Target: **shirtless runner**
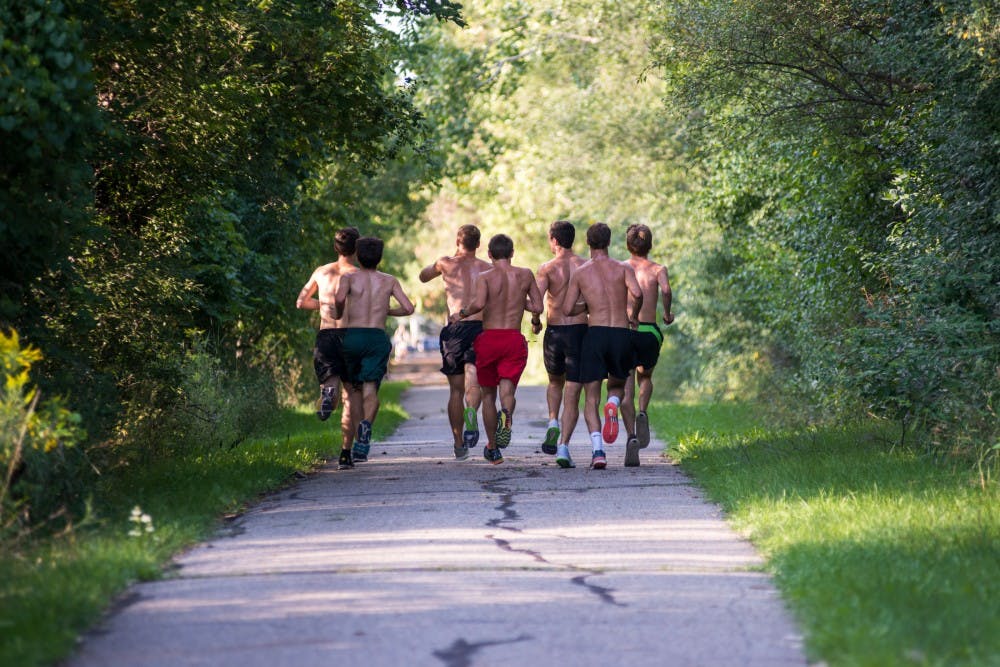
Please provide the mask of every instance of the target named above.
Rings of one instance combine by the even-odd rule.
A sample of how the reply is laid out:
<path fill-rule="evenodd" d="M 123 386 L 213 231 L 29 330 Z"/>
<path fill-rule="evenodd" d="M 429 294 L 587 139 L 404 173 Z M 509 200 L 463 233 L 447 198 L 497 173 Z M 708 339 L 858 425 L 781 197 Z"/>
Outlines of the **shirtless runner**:
<path fill-rule="evenodd" d="M 392 345 L 385 331 L 386 316 L 406 316 L 414 313 L 414 307 L 395 277 L 375 270 L 382 258 L 383 242 L 378 238 L 364 237 L 357 240 L 358 270 L 341 277 L 335 296 L 336 316 L 345 318 L 346 328 L 343 340 L 343 353 L 346 370 L 345 380 L 360 388 L 364 413 L 357 427 L 357 437 L 353 449 L 341 449 L 339 467 L 344 469 L 353 467 L 354 461 L 366 461 L 370 448 L 372 425 L 378 410 L 378 388 L 386 372 Z M 394 298 L 399 306 L 390 307 L 390 298 Z"/>
<path fill-rule="evenodd" d="M 668 326 L 675 320 L 671 311 L 672 295 L 667 268 L 648 259 L 648 254 L 652 245 L 652 232 L 646 225 L 634 224 L 629 226 L 626 235 L 626 244 L 631 256 L 627 263 L 632 266 L 643 295 L 642 306 L 638 314 L 638 325 L 634 337 L 636 368 L 627 379 L 621 413 L 628 435 L 625 466 L 639 466 L 638 449 L 647 447 L 650 441 L 650 435 L 647 411 L 653 391 L 652 373 L 659 356 L 664 337 L 656 321 L 658 299 L 662 296 L 664 325 Z M 639 412 L 635 411 L 635 386 L 637 382 L 639 389 Z"/>
<path fill-rule="evenodd" d="M 481 312 L 445 326 L 441 331 L 439 342 L 442 359 L 442 371 L 448 379 L 449 387 L 448 415 L 453 437 L 456 460 L 466 460 L 470 449 L 479 443 L 478 413 L 482 400 L 482 395 L 476 376 L 473 342 L 483 329 Z M 425 283 L 439 276 L 443 277 L 449 317 L 471 303 L 477 276 L 491 268 L 491 264 L 475 256 L 480 244 L 480 229 L 470 224 L 459 228 L 456 240 L 456 250 L 454 256 L 443 256 L 420 272 L 419 279 Z"/>
<path fill-rule="evenodd" d="M 334 238 L 334 247 L 338 255 L 337 261 L 317 267 L 298 295 L 296 308 L 320 311 L 320 324 L 314 349 L 314 368 L 321 388 L 317 417 L 324 422 L 335 409 L 341 392 L 341 380 L 344 373 L 342 346 L 345 323 L 335 315 L 334 300 L 340 277 L 357 270 L 354 262 L 359 231 L 352 226 L 337 231 Z M 343 383 L 343 409 L 341 417 L 342 449 L 350 449 L 356 426 L 361 417 L 361 395 L 349 383 Z"/>
<path fill-rule="evenodd" d="M 542 447 L 544 453 L 557 456 L 559 460 L 571 461 L 568 451 L 568 445 L 579 417 L 579 399 L 582 388 L 580 381 L 580 354 L 583 337 L 587 330 L 587 315 L 583 313 L 567 317 L 562 311 L 563 297 L 572 273 L 586 261 L 571 250 L 576 230 L 570 222 L 561 220 L 551 223 L 547 240 L 554 258 L 542 264 L 537 273 L 538 288 L 545 298 L 546 327 L 543 339 L 543 359 L 548 376 L 547 397 L 549 421 Z M 531 323 L 539 322 L 539 315 L 534 315 Z M 560 421 L 560 406 L 563 414 Z"/>
<path fill-rule="evenodd" d="M 587 240 L 592 257 L 572 274 L 562 304 L 563 313 L 569 317 L 587 310 L 588 328 L 582 343 L 581 381 L 584 385 L 585 399 L 584 415 L 592 443 L 592 468 L 603 469 L 607 464 L 602 439 L 609 444 L 614 443 L 618 434 L 618 409 L 624 393 L 624 385 L 633 365 L 632 328 L 642 304 L 643 297 L 633 269 L 626 263 L 612 259 L 608 254 L 611 235 L 610 227 L 603 223 L 595 223 L 587 230 Z M 604 408 L 605 421 L 603 431 L 597 406 L 601 393 L 601 385 L 606 377 L 608 398 Z M 563 467 L 573 467 L 572 460 L 557 457 L 557 463 Z"/>
<path fill-rule="evenodd" d="M 536 315 L 542 311 L 542 299 L 533 274 L 529 269 L 512 266 L 513 242 L 507 235 L 499 234 L 490 239 L 488 250 L 493 267 L 479 276 L 471 303 L 450 316 L 450 321 L 454 322 L 481 311 L 483 315 L 483 331 L 475 340 L 476 367 L 478 380 L 483 394 L 483 418 L 488 440 L 484 450 L 484 458 L 494 464 L 503 463 L 501 449 L 510 444 L 513 413 L 516 405 L 515 394 L 516 387 L 527 361 L 527 343 L 520 329 L 525 309 Z M 498 388 L 501 408 L 498 416 L 496 400 Z M 533 327 L 536 333 L 541 329 L 539 324 Z"/>

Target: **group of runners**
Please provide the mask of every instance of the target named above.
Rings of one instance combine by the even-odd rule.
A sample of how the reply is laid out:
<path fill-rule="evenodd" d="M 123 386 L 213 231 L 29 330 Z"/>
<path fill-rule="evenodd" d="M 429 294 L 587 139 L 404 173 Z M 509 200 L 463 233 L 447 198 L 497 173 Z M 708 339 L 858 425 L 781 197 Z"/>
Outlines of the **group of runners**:
<path fill-rule="evenodd" d="M 541 314 L 547 317 L 542 351 L 549 381 L 546 393 L 549 419 L 541 449 L 565 469 L 575 467 L 568 445 L 579 418 L 579 399 L 584 393 L 584 419 L 592 441 L 591 468 L 602 469 L 608 465 L 604 447 L 618 440 L 620 419 L 626 431 L 625 466 L 639 466 L 639 450 L 650 443 L 648 407 L 652 394 L 652 374 L 664 338 L 656 319 L 658 301 L 663 300 L 663 325 L 672 324 L 671 293 L 667 268 L 648 259 L 653 237 L 646 225 L 630 225 L 625 236 L 630 259 L 619 262 L 608 255 L 612 229 L 600 222 L 587 229 L 588 260 L 574 253 L 575 227 L 562 219 L 551 224 L 547 241 L 554 256 L 536 272 L 512 265 L 514 242 L 504 234 L 493 235 L 488 244 L 489 263 L 477 256 L 482 235 L 474 224 L 459 227 L 454 255 L 442 256 L 418 274 L 422 282 L 443 278 L 449 318 L 440 335 L 442 370 L 449 382 L 448 416 L 457 460 L 465 460 L 480 441 L 479 408 L 487 438 L 483 458 L 496 465 L 503 462 L 502 450 L 510 444 L 518 383 L 527 363 L 528 345 L 520 330 L 525 311 L 531 313 L 532 332 L 542 332 Z M 330 417 L 343 393 L 341 469 L 368 459 L 372 428 L 378 409 L 378 387 L 387 370 L 391 346 L 384 328 L 387 316 L 409 316 L 415 309 L 396 278 L 376 270 L 384 247 L 378 238 L 360 238 L 357 229 L 345 228 L 334 236 L 338 261 L 318 267 L 298 295 L 297 307 L 320 311 L 321 322 L 314 351 L 314 366 L 322 390 L 317 414 L 322 421 Z M 599 406 L 605 380 L 608 394 L 602 411 Z"/>

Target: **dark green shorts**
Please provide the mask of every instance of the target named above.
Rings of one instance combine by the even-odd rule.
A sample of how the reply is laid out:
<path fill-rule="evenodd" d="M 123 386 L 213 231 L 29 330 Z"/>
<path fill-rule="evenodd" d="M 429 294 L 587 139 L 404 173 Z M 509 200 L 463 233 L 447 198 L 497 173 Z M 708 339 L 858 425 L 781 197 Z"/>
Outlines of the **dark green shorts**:
<path fill-rule="evenodd" d="M 388 336 L 383 329 L 367 328 L 347 328 L 343 340 L 343 355 L 346 369 L 344 379 L 354 384 L 359 385 L 366 382 L 380 382 L 385 376 L 392 347 Z"/>

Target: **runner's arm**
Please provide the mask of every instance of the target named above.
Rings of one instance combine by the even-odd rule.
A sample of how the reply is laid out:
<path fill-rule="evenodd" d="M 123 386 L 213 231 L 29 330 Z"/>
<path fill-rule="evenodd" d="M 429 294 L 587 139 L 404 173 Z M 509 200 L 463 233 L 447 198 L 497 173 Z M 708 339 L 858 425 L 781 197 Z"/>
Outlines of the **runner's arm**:
<path fill-rule="evenodd" d="M 473 298 L 469 304 L 449 316 L 449 322 L 454 323 L 479 312 L 485 307 L 487 292 L 487 281 L 480 276 L 476 281 Z"/>
<path fill-rule="evenodd" d="M 434 278 L 435 278 L 443 274 L 439 266 L 441 259 L 437 259 L 434 263 L 423 268 L 419 275 L 419 280 L 422 282 L 428 282 Z"/>
<path fill-rule="evenodd" d="M 544 304 L 539 287 L 533 275 L 530 270 L 526 270 L 529 282 L 525 309 L 533 314 L 533 320 L 538 318 L 544 308 Z"/>
<path fill-rule="evenodd" d="M 344 308 L 350 287 L 351 274 L 349 273 L 340 277 L 337 290 L 335 295 L 334 308 L 334 318 L 340 320 L 343 316 Z"/>
<path fill-rule="evenodd" d="M 586 311 L 586 302 L 580 298 L 581 294 L 577 278 L 577 274 L 574 273 L 571 277 L 566 289 L 561 307 L 564 315 L 569 316 L 579 315 Z"/>
<path fill-rule="evenodd" d="M 309 280 L 301 290 L 296 301 L 296 305 L 297 309 L 318 310 L 322 307 L 319 300 L 313 297 L 319 287 L 314 275 Z"/>
<path fill-rule="evenodd" d="M 663 319 L 664 325 L 670 325 L 674 320 L 674 316 L 671 311 L 672 303 L 672 292 L 669 280 L 668 270 L 663 266 L 661 270 L 658 274 L 657 278 L 663 304 Z"/>
<path fill-rule="evenodd" d="M 526 302 L 525 309 L 532 313 L 531 322 L 532 332 L 536 334 L 540 332 L 542 327 L 541 325 L 540 316 L 544 308 L 544 304 L 541 290 L 534 276 L 528 269 L 529 287 Z"/>
<path fill-rule="evenodd" d="M 388 314 L 397 317 L 412 315 L 415 309 L 410 300 L 403 290 L 398 280 L 394 279 L 394 283 L 391 295 L 395 298 L 399 305 L 389 309 Z"/>
<path fill-rule="evenodd" d="M 634 270 L 630 265 L 624 263 L 625 271 L 625 281 L 628 292 L 628 303 L 626 307 L 626 313 L 629 323 L 634 328 L 638 323 L 638 317 L 644 300 L 641 288 L 636 277 Z M 627 310 L 629 305 L 631 305 L 631 311 Z"/>

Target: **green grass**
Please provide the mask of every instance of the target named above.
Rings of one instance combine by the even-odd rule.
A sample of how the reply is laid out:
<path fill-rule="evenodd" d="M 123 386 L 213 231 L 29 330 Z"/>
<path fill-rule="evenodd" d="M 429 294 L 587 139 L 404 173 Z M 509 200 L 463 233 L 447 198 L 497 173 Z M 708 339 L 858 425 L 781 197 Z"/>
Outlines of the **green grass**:
<path fill-rule="evenodd" d="M 1000 488 L 994 483 L 983 489 L 970 463 L 938 464 L 911 450 L 892 447 L 896 440 L 873 426 L 784 432 L 764 424 L 763 411 L 741 404 L 687 405 L 656 403 L 650 409 L 652 424 L 672 455 L 725 511 L 736 528 L 748 535 L 768 561 L 768 567 L 806 635 L 809 657 L 833 665 L 1000 665 Z"/>
<path fill-rule="evenodd" d="M 0 665 L 14 667 L 50 664 L 71 652 L 77 636 L 96 621 L 114 597 L 134 581 L 157 579 L 169 557 L 210 535 L 225 515 L 239 512 L 265 492 L 287 485 L 298 471 L 307 471 L 340 452 L 339 412 L 325 422 L 318 422 L 311 408 L 285 412 L 259 436 L 232 449 L 216 448 L 203 450 L 146 465 L 134 465 L 103 478 L 94 495 L 92 517 L 63 536 L 40 540 L 17 551 L 0 550 Z M 380 392 L 382 405 L 375 427 L 375 440 L 388 435 L 406 416 L 398 402 L 403 383 L 384 383 Z M 129 513 L 136 504 L 151 516 L 154 532 L 131 538 Z"/>

